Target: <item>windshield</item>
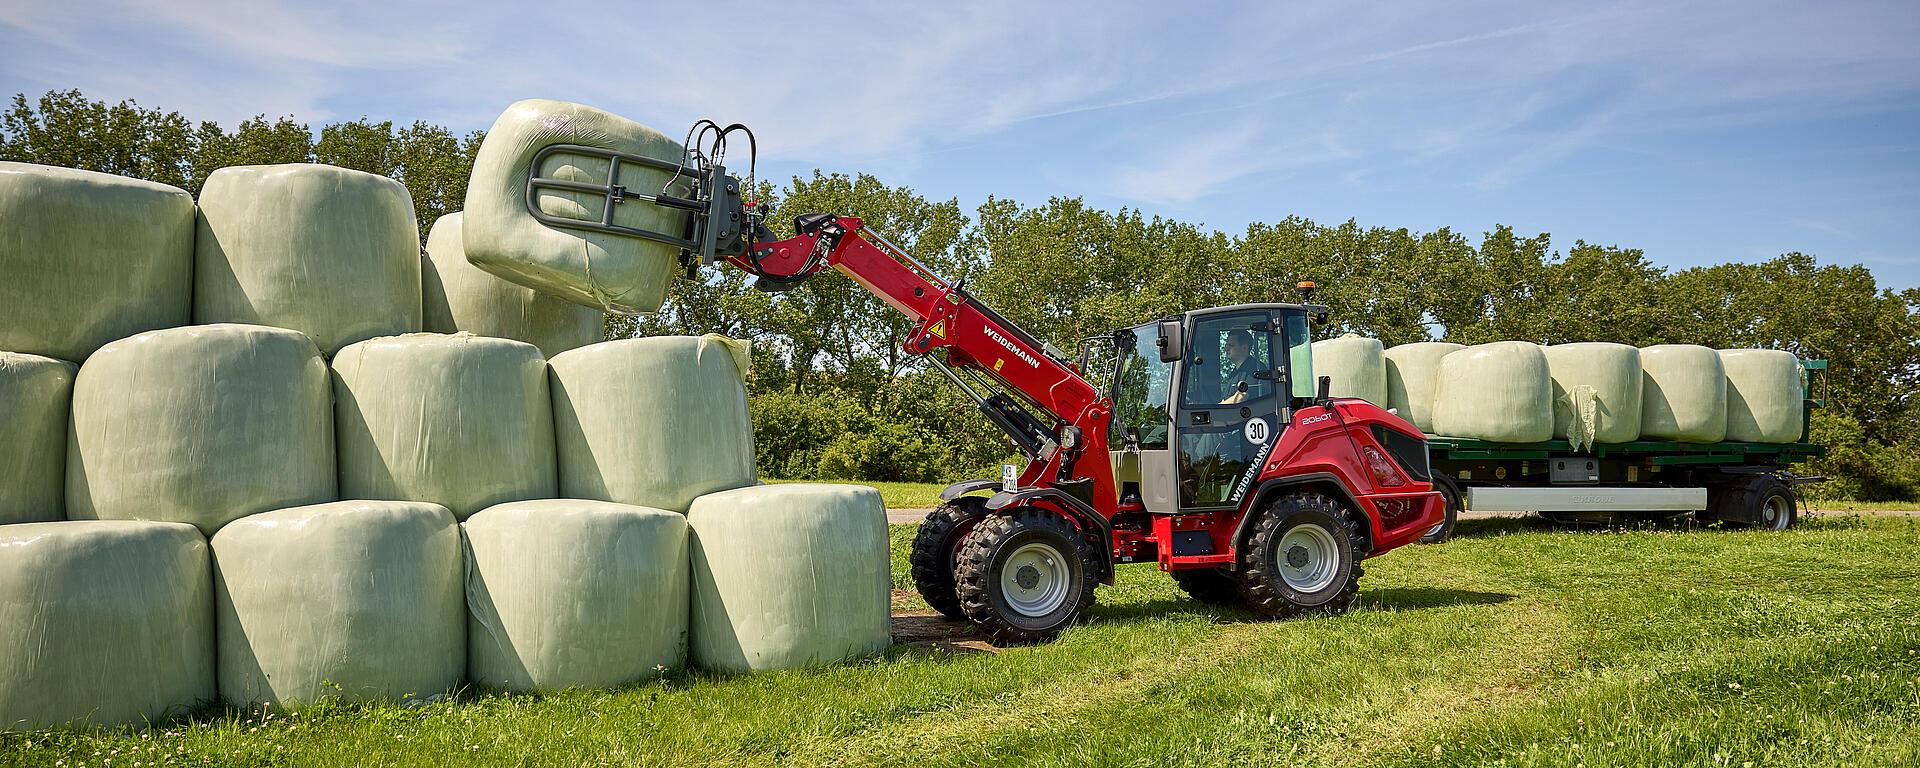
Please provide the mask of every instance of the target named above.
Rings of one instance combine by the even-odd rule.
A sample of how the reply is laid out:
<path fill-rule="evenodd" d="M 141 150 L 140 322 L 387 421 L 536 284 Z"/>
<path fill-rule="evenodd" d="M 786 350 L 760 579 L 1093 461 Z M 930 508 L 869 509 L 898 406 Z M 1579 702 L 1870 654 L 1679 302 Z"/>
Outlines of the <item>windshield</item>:
<path fill-rule="evenodd" d="M 1140 447 L 1144 449 L 1163 449 L 1167 447 L 1168 431 L 1171 419 L 1167 409 L 1171 364 L 1159 361 L 1157 326 L 1151 323 L 1136 328 L 1120 331 L 1117 347 L 1118 358 L 1114 390 L 1115 424 L 1123 432 L 1129 427 L 1137 430 Z"/>

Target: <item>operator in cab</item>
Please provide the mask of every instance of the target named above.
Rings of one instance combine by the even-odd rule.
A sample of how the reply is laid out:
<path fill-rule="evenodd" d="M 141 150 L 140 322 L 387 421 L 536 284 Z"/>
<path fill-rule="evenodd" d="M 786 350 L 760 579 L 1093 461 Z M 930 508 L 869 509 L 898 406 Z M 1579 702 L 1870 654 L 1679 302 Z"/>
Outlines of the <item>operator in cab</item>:
<path fill-rule="evenodd" d="M 1221 402 L 1226 405 L 1251 401 L 1266 396 L 1271 382 L 1254 376 L 1258 371 L 1264 370 L 1263 363 L 1252 355 L 1252 336 L 1249 330 L 1234 330 L 1227 335 L 1224 346 L 1226 366 L 1222 387 L 1225 396 Z"/>

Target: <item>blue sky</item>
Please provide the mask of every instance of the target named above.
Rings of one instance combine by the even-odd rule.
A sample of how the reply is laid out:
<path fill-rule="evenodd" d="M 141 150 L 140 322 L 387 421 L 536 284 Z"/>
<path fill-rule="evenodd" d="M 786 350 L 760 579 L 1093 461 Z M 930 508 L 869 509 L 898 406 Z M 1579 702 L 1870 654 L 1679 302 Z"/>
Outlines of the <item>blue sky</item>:
<path fill-rule="evenodd" d="M 1038 204 L 1050 196 L 1082 196 L 1102 208 L 1131 207 L 1230 231 L 1296 213 L 1323 221 L 1481 232 L 1500 222 L 1556 237 L 1641 247 L 1658 263 L 1679 267 L 1807 251 L 1830 263 L 1865 263 L 1894 288 L 1920 284 L 1920 2 L 1396 3 L 867 3 L 822 7 L 756 3 L 288 2 L 277 0 L 0 0 L 0 91 L 33 93 L 68 87 L 229 123 L 259 113 L 290 114 L 315 124 L 364 116 L 481 129 L 511 100 L 539 96 L 592 103 L 676 135 L 698 117 L 749 123 L 761 139 L 763 175 L 782 177 L 818 168 L 864 172 L 972 207 L 990 194 Z"/>

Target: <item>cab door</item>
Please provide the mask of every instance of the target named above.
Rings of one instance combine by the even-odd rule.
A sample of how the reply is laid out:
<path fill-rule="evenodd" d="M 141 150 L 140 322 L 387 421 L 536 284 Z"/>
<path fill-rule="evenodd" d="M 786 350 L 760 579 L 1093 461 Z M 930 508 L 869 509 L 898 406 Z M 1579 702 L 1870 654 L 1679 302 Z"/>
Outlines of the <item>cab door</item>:
<path fill-rule="evenodd" d="M 1177 367 L 1177 404 L 1174 415 L 1176 439 L 1174 471 L 1178 486 L 1179 507 L 1182 512 L 1237 508 L 1272 448 L 1280 426 L 1279 413 L 1288 388 L 1283 366 L 1275 366 L 1279 335 L 1274 312 L 1266 309 L 1230 309 L 1191 315 L 1181 359 Z"/>

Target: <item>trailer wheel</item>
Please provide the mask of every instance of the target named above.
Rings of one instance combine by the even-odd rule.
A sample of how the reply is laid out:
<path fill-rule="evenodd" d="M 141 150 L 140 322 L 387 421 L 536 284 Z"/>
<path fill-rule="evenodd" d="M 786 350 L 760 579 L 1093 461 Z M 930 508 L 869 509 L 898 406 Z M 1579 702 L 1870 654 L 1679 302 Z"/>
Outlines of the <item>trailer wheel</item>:
<path fill-rule="evenodd" d="M 955 587 L 955 569 L 959 547 L 973 527 L 987 514 L 985 498 L 974 496 L 958 498 L 942 503 L 921 522 L 911 547 L 909 557 L 910 571 L 917 591 L 932 608 L 949 618 L 966 620 Z"/>
<path fill-rule="evenodd" d="M 1456 484 L 1448 477 L 1436 474 L 1433 479 L 1434 488 L 1442 493 L 1445 506 L 1445 516 L 1442 522 L 1437 524 L 1419 539 L 1419 543 L 1428 544 L 1441 543 L 1451 538 L 1460 513 L 1464 511 L 1463 494 Z"/>
<path fill-rule="evenodd" d="M 1361 572 L 1355 525 L 1341 504 L 1327 496 L 1309 491 L 1280 496 L 1262 512 L 1242 551 L 1239 584 L 1244 601 L 1253 609 L 1274 618 L 1334 615 L 1346 611 L 1356 598 Z"/>
<path fill-rule="evenodd" d="M 956 591 L 965 617 L 979 626 L 996 645 L 1047 642 L 1082 615 L 1093 600 L 1095 570 L 1092 552 L 1078 530 L 1060 514 L 1027 506 L 1009 513 L 987 516 L 974 526 L 959 549 L 956 571 Z"/>
<path fill-rule="evenodd" d="M 1196 568 L 1171 571 L 1171 575 L 1176 583 L 1193 599 L 1203 604 L 1221 606 L 1239 605 L 1243 602 L 1239 589 L 1238 581 L 1232 572 L 1219 568 Z"/>
<path fill-rule="evenodd" d="M 1791 485 L 1773 476 L 1762 475 L 1742 479 L 1720 490 L 1714 512 L 1719 519 L 1731 525 L 1774 531 L 1786 531 L 1796 524 L 1798 516 L 1797 499 Z"/>

